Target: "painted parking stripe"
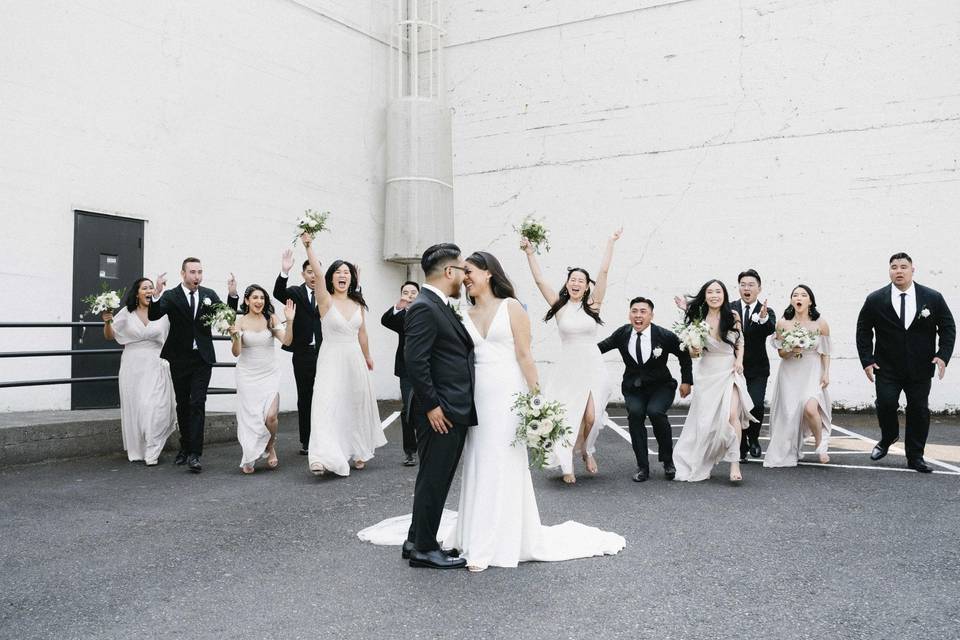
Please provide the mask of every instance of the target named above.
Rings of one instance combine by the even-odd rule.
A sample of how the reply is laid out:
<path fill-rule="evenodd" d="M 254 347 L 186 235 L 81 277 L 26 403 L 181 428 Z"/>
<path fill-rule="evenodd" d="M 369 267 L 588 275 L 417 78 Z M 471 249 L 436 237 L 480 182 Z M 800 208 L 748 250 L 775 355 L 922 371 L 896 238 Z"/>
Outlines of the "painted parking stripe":
<path fill-rule="evenodd" d="M 395 411 L 384 420 L 382 421 L 381 425 L 382 429 L 385 429 L 400 416 L 400 411 Z"/>

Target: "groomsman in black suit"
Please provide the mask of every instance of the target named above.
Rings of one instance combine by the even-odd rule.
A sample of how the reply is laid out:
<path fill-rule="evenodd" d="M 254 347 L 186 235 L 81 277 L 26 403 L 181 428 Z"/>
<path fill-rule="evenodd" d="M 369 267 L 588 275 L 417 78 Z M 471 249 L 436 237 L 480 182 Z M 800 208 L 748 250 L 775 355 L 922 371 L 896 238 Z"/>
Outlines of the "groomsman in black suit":
<path fill-rule="evenodd" d="M 397 333 L 399 337 L 395 358 L 394 375 L 399 378 L 401 397 L 401 408 L 402 442 L 405 456 L 402 465 L 407 466 L 415 466 L 416 462 L 414 458 L 417 448 L 416 434 L 412 422 L 408 419 L 407 410 L 412 389 L 412 385 L 406 373 L 403 351 L 405 344 L 404 323 L 406 315 L 406 309 L 416 298 L 420 290 L 420 285 L 412 281 L 406 281 L 401 288 L 401 298 L 382 315 L 381 322 L 383 326 Z"/>
<path fill-rule="evenodd" d="M 169 362 L 176 401 L 176 410 L 180 434 L 180 449 L 175 459 L 177 465 L 186 464 L 191 472 L 198 473 L 203 470 L 200 461 L 204 438 L 205 404 L 213 365 L 216 361 L 210 327 L 204 324 L 205 314 L 210 313 L 213 306 L 222 302 L 214 290 L 201 286 L 203 272 L 200 259 L 188 256 L 182 263 L 182 285 L 166 291 L 149 306 L 148 319 L 157 320 L 165 315 L 169 318 L 170 330 L 160 355 Z M 238 304 L 236 281 L 231 272 L 228 281 L 228 305 L 235 310 Z M 167 282 L 163 275 L 158 277 L 157 288 L 162 292 Z"/>
<path fill-rule="evenodd" d="M 933 471 L 922 458 L 929 429 L 928 398 L 934 373 L 942 380 L 955 344 L 956 330 L 954 319 L 943 297 L 939 292 L 914 282 L 914 268 L 912 260 L 906 253 L 897 253 L 889 259 L 890 284 L 872 293 L 867 297 L 858 317 L 856 335 L 858 354 L 866 376 L 875 385 L 877 398 L 876 403 L 881 438 L 872 451 L 871 460 L 879 460 L 886 455 L 889 447 L 899 439 L 898 407 L 901 391 L 906 397 L 905 451 L 908 468 L 925 474 Z"/>
<path fill-rule="evenodd" d="M 322 341 L 321 321 L 314 297 L 314 287 L 318 278 L 307 260 L 302 265 L 302 273 L 303 283 L 298 286 L 287 286 L 290 271 L 294 265 L 292 249 L 286 249 L 282 255 L 281 271 L 275 282 L 273 296 L 283 304 L 292 299 L 298 310 L 306 310 L 295 315 L 293 329 L 293 341 L 291 345 L 281 347 L 292 354 L 292 363 L 297 390 L 297 400 L 300 448 L 299 453 L 307 456 L 311 427 L 311 409 L 318 351 Z"/>
<path fill-rule="evenodd" d="M 678 384 L 667 367 L 669 353 L 675 355 L 679 360 L 681 371 L 680 395 L 683 399 L 690 394 L 693 383 L 691 358 L 687 350 L 681 349 L 679 339 L 670 331 L 653 324 L 654 303 L 645 297 L 636 297 L 630 301 L 629 324 L 620 327 L 597 345 L 602 353 L 618 349 L 625 365 L 621 388 L 627 409 L 629 430 L 638 468 L 632 479 L 637 482 L 644 482 L 650 477 L 645 419 L 650 418 L 658 445 L 658 459 L 663 465 L 666 479 L 673 480 L 676 472 L 672 457 L 673 446 L 672 431 L 667 413 L 672 405 Z"/>
<path fill-rule="evenodd" d="M 756 420 L 746 427 L 740 443 L 740 462 L 747 462 L 747 453 L 754 458 L 760 458 L 762 454 L 759 438 L 764 412 L 764 401 L 768 379 L 770 375 L 770 364 L 766 347 L 767 338 L 774 333 L 776 326 L 775 314 L 767 308 L 766 300 L 760 304 L 759 299 L 762 285 L 760 275 L 753 269 L 748 269 L 738 275 L 739 290 L 741 299 L 730 303 L 730 307 L 740 315 L 743 329 L 744 345 L 743 373 L 747 384 L 747 389 L 754 406 L 751 413 Z"/>

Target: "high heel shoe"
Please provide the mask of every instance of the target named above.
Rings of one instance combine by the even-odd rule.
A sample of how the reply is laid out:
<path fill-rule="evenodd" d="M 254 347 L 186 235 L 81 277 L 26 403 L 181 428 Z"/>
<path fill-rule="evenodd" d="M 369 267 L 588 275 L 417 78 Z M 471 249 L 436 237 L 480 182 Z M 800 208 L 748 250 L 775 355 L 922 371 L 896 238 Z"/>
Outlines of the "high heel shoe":
<path fill-rule="evenodd" d="M 325 474 L 325 470 L 323 466 L 319 463 L 310 463 L 309 468 L 310 472 L 315 476 L 322 476 Z"/>

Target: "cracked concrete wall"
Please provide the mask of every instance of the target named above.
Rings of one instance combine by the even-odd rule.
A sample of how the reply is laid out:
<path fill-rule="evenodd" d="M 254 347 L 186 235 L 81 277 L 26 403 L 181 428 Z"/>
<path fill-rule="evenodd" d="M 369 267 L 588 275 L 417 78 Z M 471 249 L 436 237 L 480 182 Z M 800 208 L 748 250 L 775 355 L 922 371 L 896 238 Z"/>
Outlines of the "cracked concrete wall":
<path fill-rule="evenodd" d="M 720 277 L 731 287 L 739 270 L 753 266 L 764 276 L 764 292 L 779 317 L 796 282 L 811 284 L 835 342 L 831 395 L 841 406 L 860 407 L 874 401 L 856 357 L 853 327 L 865 294 L 885 284 L 888 255 L 904 249 L 915 257 L 917 281 L 940 290 L 960 315 L 960 271 L 957 259 L 960 133 L 960 3 L 927 0 L 905 3 L 888 0 L 711 0 L 583 2 L 579 0 L 505 1 L 460 0 L 449 5 L 447 65 L 453 120 L 457 238 L 468 250 L 486 248 L 500 257 L 535 316 L 546 311 L 509 227 L 527 214 L 544 216 L 554 231 L 553 251 L 540 260 L 558 289 L 569 264 L 596 270 L 607 234 L 622 223 L 626 232 L 617 249 L 603 315 L 609 331 L 625 321 L 628 298 L 642 293 L 656 300 L 656 322 L 669 326 L 675 318 L 672 296 L 696 290 L 709 277 Z M 938 410 L 958 407 L 960 376 L 954 364 L 943 382 L 934 382 L 930 405 Z M 536 324 L 534 352 L 545 371 L 560 349 L 554 325 Z M 609 372 L 619 380 L 621 366 L 610 356 Z"/>
<path fill-rule="evenodd" d="M 206 283 L 224 295 L 227 272 L 235 271 L 241 288 L 254 281 L 271 290 L 280 265 L 280 252 L 291 243 L 296 218 L 306 208 L 332 209 L 334 235 L 324 235 L 318 245 L 324 263 L 341 256 L 362 264 L 365 293 L 372 302 L 370 327 L 379 396 L 396 396 L 392 372 L 395 335 L 379 326 L 380 308 L 395 300 L 405 271 L 380 260 L 383 217 L 384 136 L 389 46 L 390 3 L 386 0 L 217 0 L 199 3 L 180 0 L 111 0 L 85 3 L 25 2 L 5 8 L 0 46 L 0 121 L 2 128 L 0 198 L 0 289 L 14 298 L 0 313 L 2 321 L 70 320 L 74 208 L 145 219 L 145 271 L 150 276 L 165 270 L 176 285 L 181 258 L 194 253 L 204 260 Z M 69 389 L 62 386 L 0 390 L 0 411 L 69 408 Z M 0 380 L 69 377 L 68 357 L 0 361 Z M 16 331 L 0 330 L 0 351 L 70 348 L 69 330 Z M 286 353 L 282 355 L 281 403 L 286 410 L 295 408 L 295 388 Z M 214 370 L 214 386 L 233 386 L 232 371 Z M 233 410 L 232 397 L 211 397 L 210 410 Z M 305 257 L 298 247 L 294 280 L 299 284 L 299 264 Z"/>

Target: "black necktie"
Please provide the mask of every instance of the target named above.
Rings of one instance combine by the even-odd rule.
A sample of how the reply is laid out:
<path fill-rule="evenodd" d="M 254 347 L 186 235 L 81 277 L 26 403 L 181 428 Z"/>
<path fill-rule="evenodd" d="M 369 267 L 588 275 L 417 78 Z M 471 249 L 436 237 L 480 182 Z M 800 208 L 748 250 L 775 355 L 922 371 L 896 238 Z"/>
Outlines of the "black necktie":
<path fill-rule="evenodd" d="M 744 303 L 744 312 L 743 325 L 746 326 L 750 321 L 750 303 Z"/>
<path fill-rule="evenodd" d="M 190 301 L 191 319 L 194 320 L 196 315 L 195 295 L 195 291 L 190 291 Z"/>
<path fill-rule="evenodd" d="M 641 340 L 643 339 L 643 332 L 637 334 L 636 349 L 636 359 L 639 364 L 643 364 Z"/>
<path fill-rule="evenodd" d="M 906 307 L 905 305 L 906 293 L 900 293 L 900 317 L 904 328 L 907 329 Z"/>
<path fill-rule="evenodd" d="M 311 289 L 309 292 L 309 298 L 310 302 L 311 312 L 315 314 L 317 312 L 316 307 L 314 296 L 314 291 Z"/>

